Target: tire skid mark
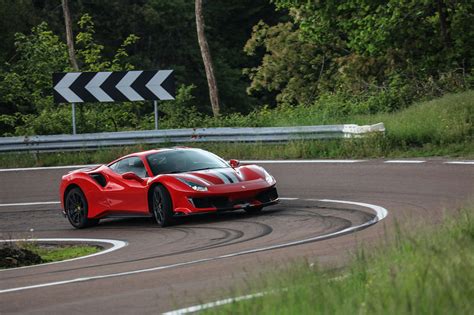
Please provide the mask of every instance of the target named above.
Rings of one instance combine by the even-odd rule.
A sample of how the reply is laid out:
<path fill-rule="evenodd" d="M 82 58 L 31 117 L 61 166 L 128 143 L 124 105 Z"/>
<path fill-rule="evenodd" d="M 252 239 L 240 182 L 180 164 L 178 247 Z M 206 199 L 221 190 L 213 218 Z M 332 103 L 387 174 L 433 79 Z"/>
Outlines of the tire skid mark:
<path fill-rule="evenodd" d="M 238 236 L 237 237 L 233 237 L 229 240 L 221 241 L 219 245 L 213 244 L 209 244 L 196 248 L 189 249 L 176 252 L 162 254 L 144 257 L 143 258 L 133 259 L 107 263 L 91 265 L 81 267 L 73 268 L 66 268 L 59 270 L 40 272 L 36 273 L 36 275 L 45 274 L 55 274 L 72 271 L 81 270 L 97 267 L 104 267 L 116 265 L 136 262 L 150 260 L 158 258 L 162 258 L 167 257 L 184 254 L 201 251 L 213 248 L 226 246 L 228 242 L 241 237 L 244 233 L 244 232 L 232 229 L 227 229 L 226 233 L 230 236 L 229 230 L 235 231 Z M 184 240 L 194 233 L 193 229 L 221 230 L 225 230 L 224 228 L 204 227 L 190 227 L 189 229 L 177 228 L 167 228 L 167 230 L 177 230 L 185 232 L 185 236 L 179 240 Z M 29 277 L 29 274 L 24 276 L 17 276 L 2 278 L 3 280 L 10 279 L 20 279 L 25 277 Z M 163 244 L 164 245 L 176 242 L 172 240 L 171 241 Z M 36 265 L 39 267 L 40 265 Z"/>
<path fill-rule="evenodd" d="M 176 268 L 209 262 L 246 255 L 272 250 L 316 242 L 355 232 L 366 228 L 382 220 L 388 215 L 388 211 L 382 207 L 365 203 L 339 200 L 321 199 L 320 202 L 329 203 L 342 203 L 371 208 L 376 214 L 375 218 L 360 225 L 354 226 L 330 233 L 304 239 L 257 248 L 235 252 L 217 256 L 182 262 L 142 269 L 85 277 L 42 283 L 27 286 L 11 288 L 0 290 L 0 293 L 8 293 L 21 291 L 25 290 L 43 288 L 52 286 L 56 286 L 74 283 L 128 276 L 149 272 L 154 272 L 174 268 Z"/>
<path fill-rule="evenodd" d="M 177 230 L 182 232 L 185 234 L 179 240 L 183 240 L 196 234 L 196 230 L 224 230 L 233 231 L 241 235 L 229 240 L 225 240 L 217 243 L 206 245 L 196 248 L 175 252 L 149 256 L 137 259 L 124 260 L 117 262 L 98 264 L 74 268 L 65 268 L 60 270 L 41 272 L 36 273 L 39 274 L 55 274 L 72 271 L 88 269 L 96 267 L 103 267 L 149 260 L 196 252 L 211 249 L 219 248 L 227 246 L 234 245 L 246 242 L 271 234 L 274 230 L 270 225 L 260 222 L 248 220 L 234 220 L 230 222 L 237 222 L 247 224 L 251 224 L 260 226 L 261 232 L 253 236 L 232 242 L 244 235 L 243 231 L 233 229 L 212 227 L 192 226 L 188 228 L 173 227 L 165 230 Z M 304 215 L 289 213 L 283 213 L 277 212 L 276 216 L 299 217 L 306 217 L 310 219 L 324 219 L 329 217 L 338 220 L 346 221 L 342 224 L 338 225 L 334 224 L 326 224 L 328 230 L 337 230 L 337 226 L 345 228 L 351 225 L 350 221 L 342 218 L 323 215 L 307 210 L 291 209 L 293 210 L 308 213 Z M 20 276 L 4 278 L 2 279 L 20 279 L 30 276 L 26 275 L 24 276 Z M 267 216 L 258 215 L 254 218 L 266 218 Z M 171 241 L 163 244 L 175 243 L 172 239 Z M 152 228 L 151 230 L 156 230 Z"/>
<path fill-rule="evenodd" d="M 217 231 L 223 236 L 212 239 L 208 239 L 206 243 L 196 248 L 187 249 L 180 251 L 144 257 L 139 259 L 92 265 L 76 268 L 72 268 L 39 273 L 36 274 L 56 274 L 70 271 L 128 263 L 153 259 L 201 251 L 216 248 L 229 246 L 250 241 L 270 234 L 274 231 L 271 226 L 263 222 L 255 221 L 255 218 L 265 220 L 275 216 L 288 217 L 297 217 L 308 218 L 309 220 L 318 219 L 322 222 L 325 230 L 336 231 L 327 234 L 335 234 L 330 238 L 338 236 L 341 231 L 350 230 L 352 226 L 352 222 L 348 219 L 326 214 L 321 214 L 318 210 L 325 210 L 328 212 L 335 210 L 345 212 L 362 214 L 365 216 L 373 217 L 363 211 L 351 209 L 335 209 L 327 207 L 301 207 L 288 205 L 287 207 L 298 213 L 289 213 L 284 210 L 269 212 L 267 216 L 262 215 L 254 216 L 250 216 L 243 220 L 226 220 L 226 218 L 216 223 L 234 223 L 234 222 L 259 226 L 258 231 L 252 230 L 256 234 L 251 237 L 245 237 L 245 231 L 224 227 L 193 226 L 183 227 L 175 227 L 166 230 L 183 233 L 180 240 L 185 240 L 189 238 L 193 238 L 201 232 L 206 230 Z M 281 248 L 318 241 L 323 236 L 319 235 L 305 240 L 287 241 L 286 245 L 272 245 L 267 247 L 267 249 L 256 249 L 245 250 L 238 255 L 276 248 Z M 205 258 L 193 262 L 185 263 L 179 263 L 171 265 L 169 267 L 209 261 L 209 259 Z M 369 224 L 365 223 L 354 230 L 361 229 L 372 224 L 376 223 L 377 219 L 373 218 Z M 215 259 L 220 259 L 233 256 L 234 254 L 220 256 Z M 85 279 L 99 279 L 105 276 L 93 276 Z M 2 279 L 18 279 L 24 277 L 10 277 Z M 153 227 L 149 229 L 145 229 L 147 232 L 156 231 Z M 16 289 L 9 289 L 0 291 L 2 293 Z M 176 242 L 176 238 L 172 238 L 171 242 Z M 161 270 L 161 267 L 151 268 L 153 269 Z M 300 199 L 303 201 L 317 201 L 315 200 L 308 200 Z M 332 202 L 327 200 L 318 200 L 324 202 Z M 61 284 L 64 282 L 60 281 L 56 284 Z M 275 242 L 275 238 L 271 241 Z"/>
<path fill-rule="evenodd" d="M 143 261 L 180 255 L 239 244 L 257 239 L 273 233 L 273 228 L 269 225 L 262 222 L 247 220 L 239 220 L 225 221 L 224 217 L 222 222 L 237 222 L 247 224 L 251 224 L 260 226 L 262 232 L 250 237 L 240 239 L 245 235 L 245 231 L 238 230 L 220 227 L 208 227 L 204 226 L 172 227 L 162 231 L 178 231 L 183 232 L 183 236 L 177 240 L 173 238 L 169 242 L 157 244 L 158 245 L 167 245 L 191 238 L 196 234 L 196 230 L 213 230 L 222 231 L 229 236 L 231 231 L 239 236 L 217 242 L 179 251 L 149 256 L 135 259 L 123 260 L 115 262 L 97 264 L 74 268 L 65 268 L 60 270 L 41 272 L 36 274 L 55 274 L 65 272 L 88 269 L 96 267 L 103 267 L 123 264 Z M 337 227 L 344 228 L 351 226 L 351 221 L 342 218 L 329 215 L 323 215 L 316 212 L 320 207 L 308 206 L 307 209 L 302 209 L 298 206 L 290 210 L 301 212 L 306 214 L 298 214 L 283 212 L 289 209 L 274 211 L 268 214 L 249 217 L 247 218 L 264 218 L 277 216 L 290 217 L 305 217 L 309 219 L 323 219 L 328 230 L 337 230 Z M 132 230 L 152 233 L 156 233 L 157 228 L 152 227 L 146 229 Z M 345 222 L 340 225 L 331 224 L 327 218 L 331 218 Z M 130 230 L 125 227 L 122 228 L 106 227 L 105 230 Z M 358 213 L 362 211 L 351 209 L 344 209 L 340 211 L 354 212 Z M 23 276 L 4 278 L 7 279 L 28 277 L 28 275 Z M 113 220 L 107 223 L 113 224 Z M 326 209 L 332 209 L 328 207 L 323 207 Z M 209 224 L 215 223 L 211 221 Z"/>
<path fill-rule="evenodd" d="M 241 220 L 243 221 L 232 221 L 234 222 L 249 223 L 263 227 L 263 231 L 260 233 L 252 237 L 250 237 L 237 241 L 224 244 L 212 245 L 205 249 L 213 249 L 242 243 L 257 239 L 258 238 L 265 236 L 271 233 L 272 233 L 273 229 L 272 227 L 266 224 L 259 222 L 245 221 Z M 243 235 L 245 232 L 242 231 Z M 200 248 L 199 251 L 201 250 Z"/>

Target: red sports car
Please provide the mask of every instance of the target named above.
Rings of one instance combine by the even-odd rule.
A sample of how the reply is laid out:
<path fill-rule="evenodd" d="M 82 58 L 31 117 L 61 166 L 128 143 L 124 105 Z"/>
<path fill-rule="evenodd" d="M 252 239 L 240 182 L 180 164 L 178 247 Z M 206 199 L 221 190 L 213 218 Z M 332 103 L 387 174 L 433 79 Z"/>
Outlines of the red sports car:
<path fill-rule="evenodd" d="M 250 213 L 260 212 L 263 207 L 279 202 L 275 179 L 262 167 L 255 165 L 240 166 L 238 160 L 232 160 L 228 163 L 219 157 L 205 150 L 179 147 L 146 151 L 128 155 L 105 165 L 73 171 L 62 177 L 60 188 L 60 196 L 64 215 L 75 228 L 83 228 L 97 224 L 101 218 L 110 217 L 143 216 L 154 216 L 158 224 L 163 227 L 172 224 L 178 216 L 209 212 L 243 209 Z"/>

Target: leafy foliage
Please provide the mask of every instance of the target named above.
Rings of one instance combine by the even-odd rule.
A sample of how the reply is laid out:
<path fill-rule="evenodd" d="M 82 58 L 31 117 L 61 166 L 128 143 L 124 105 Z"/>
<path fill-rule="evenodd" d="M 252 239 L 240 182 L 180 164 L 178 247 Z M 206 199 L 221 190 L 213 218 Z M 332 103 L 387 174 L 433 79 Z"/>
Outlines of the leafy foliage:
<path fill-rule="evenodd" d="M 246 44 L 244 49 L 250 55 L 254 55 L 259 48 L 264 48 L 266 52 L 262 60 L 262 64 L 250 69 L 245 69 L 244 73 L 248 74 L 252 82 L 247 91 L 250 93 L 258 92 L 265 89 L 271 92 L 277 92 L 276 100 L 280 103 L 291 104 L 308 104 L 314 102 L 315 98 L 318 94 L 318 83 L 324 71 L 324 57 L 313 43 L 299 41 L 301 31 L 295 28 L 291 22 L 277 24 L 276 26 L 271 27 L 261 21 L 254 27 L 252 36 Z"/>
<path fill-rule="evenodd" d="M 474 59 L 473 46 L 474 25 L 468 21 L 473 15 L 474 4 L 467 1 L 386 1 L 382 2 L 369 0 L 333 1 L 274 0 L 277 6 L 289 10 L 296 27 L 280 24 L 270 27 L 262 23 L 257 25 L 246 47 L 249 54 L 253 54 L 258 47 L 262 47 L 265 52 L 261 65 L 247 72 L 252 80 L 250 92 L 265 90 L 277 94 L 277 102 L 282 103 L 311 103 L 318 98 L 328 99 L 334 97 L 346 103 L 350 103 L 356 112 L 392 111 L 407 106 L 417 98 L 438 96 L 444 93 L 468 88 L 472 85 Z"/>
<path fill-rule="evenodd" d="M 169 1 L 165 0 L 109 1 L 90 0 L 71 2 L 76 46 L 81 71 L 90 71 L 174 68 L 179 89 L 176 102 L 160 102 L 160 127 L 165 128 L 216 126 L 264 125 L 270 120 L 284 125 L 301 118 L 318 115 L 317 121 L 331 121 L 332 117 L 351 117 L 355 115 L 397 111 L 409 106 L 416 100 L 427 100 L 447 93 L 470 89 L 474 81 L 474 25 L 471 21 L 474 15 L 474 3 L 466 0 L 379 1 L 369 0 L 332 1 L 272 0 L 270 5 L 267 0 L 217 0 L 204 2 L 206 30 L 217 74 L 223 115 L 218 121 L 209 117 L 210 110 L 206 80 L 196 36 L 193 2 L 184 0 Z M 0 2 L 0 34 L 3 40 L 0 44 L 0 135 L 70 133 L 70 108 L 66 105 L 53 105 L 51 98 L 51 73 L 71 70 L 67 61 L 62 10 L 56 1 L 35 1 L 20 0 L 13 2 Z M 102 104 L 78 104 L 78 133 L 153 128 L 153 110 L 150 103 Z"/>
<path fill-rule="evenodd" d="M 81 71 L 125 70 L 134 68 L 147 69 L 174 68 L 178 85 L 192 94 L 192 105 L 203 115 L 210 112 L 206 80 L 197 42 L 193 1 L 142 0 L 129 2 L 117 0 L 107 1 L 91 0 L 70 2 L 72 20 L 78 22 L 73 25 L 73 30 L 76 35 L 76 47 Z M 35 100 L 28 96 L 32 93 L 16 83 L 11 86 L 13 78 L 6 82 L 2 77 L 11 73 L 15 77 L 26 77 L 26 72 L 13 66 L 24 57 L 13 45 L 14 33 L 28 34 L 29 30 L 43 21 L 48 21 L 47 30 L 60 41 L 64 40 L 64 23 L 61 8 L 56 1 L 37 1 L 19 0 L 14 3 L 0 2 L 0 34 L 4 40 L 0 45 L 0 135 L 70 132 L 68 106 L 57 106 L 45 112 L 43 117 Z M 263 17 L 271 22 L 282 15 L 274 11 L 274 7 L 265 0 L 217 0 L 205 3 L 206 27 L 217 71 L 217 76 L 224 113 L 247 112 L 258 106 L 257 100 L 244 92 L 249 81 L 241 72 L 242 67 L 259 60 L 254 58 L 248 58 L 242 50 L 254 24 Z M 112 131 L 125 129 L 148 128 L 153 125 L 152 108 L 149 103 L 78 105 L 78 132 Z M 52 72 L 70 70 L 63 58 L 59 58 L 48 53 L 49 49 L 45 51 L 44 62 L 57 63 L 42 72 L 47 80 L 42 80 L 47 86 L 51 84 L 49 76 Z M 177 112 L 181 110 L 179 99 L 175 109 L 172 102 L 160 104 L 160 120 L 164 119 L 163 126 L 171 126 L 167 121 L 181 121 L 175 119 Z M 26 63 L 34 72 L 35 65 L 32 59 Z M 50 86 L 48 90 L 38 89 L 49 96 L 51 92 Z M 48 123 L 47 117 L 55 117 L 57 121 Z M 11 16 L 17 17 L 13 23 Z M 38 36 L 34 33 L 25 36 Z M 61 54 L 67 52 L 61 48 Z M 114 115 L 105 117 L 106 113 Z M 49 100 L 43 102 L 51 104 Z"/>
<path fill-rule="evenodd" d="M 18 55 L 18 59 L 13 65 L 7 64 L 7 71 L 0 71 L 0 98 L 1 110 L 0 123 L 7 125 L 9 130 L 14 130 L 15 126 L 25 124 L 32 119 L 39 113 L 52 111 L 51 105 L 52 101 L 51 74 L 66 69 L 68 63 L 66 45 L 53 32 L 48 29 L 48 25 L 44 22 L 33 28 L 31 35 L 26 35 L 19 33 L 15 35 L 15 43 Z"/>
<path fill-rule="evenodd" d="M 42 23 L 38 26 L 33 28 L 31 35 L 17 34 L 16 38 L 17 52 L 20 58 L 11 68 L 9 72 L 0 73 L 4 79 L 0 82 L 1 102 L 13 108 L 13 115 L 4 114 L 0 116 L 0 122 L 7 126 L 11 132 L 19 135 L 40 134 L 55 134 L 68 133 L 70 129 L 70 109 L 68 105 L 59 105 L 53 104 L 52 97 L 51 78 L 53 72 L 72 71 L 68 64 L 66 45 L 48 27 L 47 23 Z M 103 55 L 104 46 L 94 40 L 95 28 L 91 16 L 86 14 L 79 20 L 80 32 L 76 35 L 77 49 L 77 54 L 83 71 L 116 71 L 133 69 L 133 65 L 127 61 L 128 55 L 127 48 L 135 43 L 139 38 L 133 34 L 128 36 L 120 46 L 113 57 L 109 59 Z M 125 103 L 121 104 L 78 104 L 78 132 L 116 131 L 120 129 L 137 128 L 141 122 L 143 103 Z"/>

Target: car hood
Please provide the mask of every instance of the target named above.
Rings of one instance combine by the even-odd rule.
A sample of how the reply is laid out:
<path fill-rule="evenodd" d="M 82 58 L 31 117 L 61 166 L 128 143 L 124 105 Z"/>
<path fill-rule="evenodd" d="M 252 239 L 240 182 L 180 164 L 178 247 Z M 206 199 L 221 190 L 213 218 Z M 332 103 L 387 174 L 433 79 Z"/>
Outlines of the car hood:
<path fill-rule="evenodd" d="M 220 168 L 205 170 L 175 174 L 174 173 L 174 177 L 185 180 L 194 182 L 199 184 L 203 184 L 207 186 L 215 185 L 228 184 L 239 183 L 263 178 L 258 170 L 255 170 L 250 167 L 246 167 L 232 168 Z"/>

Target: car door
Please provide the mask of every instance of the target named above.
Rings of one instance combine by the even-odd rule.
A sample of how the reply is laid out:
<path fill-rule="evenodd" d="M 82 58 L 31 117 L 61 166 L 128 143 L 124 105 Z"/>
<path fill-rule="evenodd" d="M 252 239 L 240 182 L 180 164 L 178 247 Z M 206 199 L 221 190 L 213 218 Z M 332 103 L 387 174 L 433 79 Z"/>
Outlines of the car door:
<path fill-rule="evenodd" d="M 144 180 L 148 175 L 142 160 L 138 157 L 129 157 L 120 160 L 117 162 L 109 166 L 108 173 L 109 181 L 105 190 L 106 195 L 111 211 L 117 211 L 125 213 L 129 212 L 134 213 L 138 212 L 148 214 L 147 186 L 146 181 L 140 182 L 133 179 L 124 179 L 122 175 L 131 171 Z"/>

